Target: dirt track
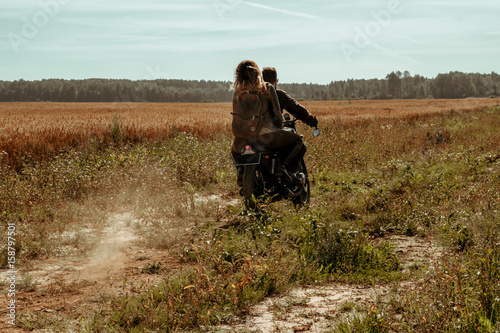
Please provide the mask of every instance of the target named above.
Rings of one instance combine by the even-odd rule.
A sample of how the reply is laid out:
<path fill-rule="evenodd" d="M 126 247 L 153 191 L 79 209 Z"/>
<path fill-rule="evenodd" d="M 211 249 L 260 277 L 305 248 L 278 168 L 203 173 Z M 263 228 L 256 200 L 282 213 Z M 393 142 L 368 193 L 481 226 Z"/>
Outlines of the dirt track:
<path fill-rule="evenodd" d="M 134 223 L 138 223 L 128 212 L 110 214 L 105 227 L 101 232 L 95 248 L 85 257 L 66 256 L 44 260 L 35 263 L 31 267 L 20 273 L 31 278 L 31 287 L 25 291 L 18 294 L 17 300 L 18 306 L 17 310 L 26 316 L 24 319 L 39 320 L 47 315 L 57 320 L 66 317 L 73 318 L 76 323 L 80 315 L 98 309 L 100 303 L 115 295 L 137 292 L 155 283 L 162 276 L 144 273 L 143 269 L 152 263 L 162 263 L 162 268 L 164 272 L 174 271 L 181 266 L 169 255 L 168 251 L 160 251 L 142 246 L 138 242 L 139 238 L 134 227 Z M 0 327 L 1 332 L 19 332 L 24 330 L 12 327 L 3 322 Z M 89 229 L 82 231 L 94 235 L 95 230 Z M 6 295 L 2 293 L 0 302 L 5 302 Z M 19 320 L 24 321 L 22 316 Z"/>
<path fill-rule="evenodd" d="M 77 325 L 80 315 L 98 310 L 100 306 L 112 297 L 139 292 L 161 280 L 164 274 L 170 274 L 181 268 L 181 264 L 166 250 L 153 249 L 140 242 L 137 225 L 140 221 L 136 219 L 128 212 L 110 213 L 101 231 L 86 229 L 79 231 L 98 237 L 95 247 L 84 257 L 77 257 L 70 255 L 38 261 L 24 271 L 25 276 L 29 277 L 29 284 L 25 291 L 17 294 L 18 310 L 21 314 L 18 323 L 27 319 L 38 323 L 38 327 L 33 327 L 35 332 L 47 332 L 44 328 L 58 320 L 72 319 L 73 325 Z M 373 304 L 380 301 L 390 286 L 378 285 L 352 285 L 336 283 L 335 284 L 297 289 L 286 294 L 267 299 L 251 309 L 248 318 L 242 318 L 233 325 L 217 328 L 223 332 L 320 332 L 327 328 L 333 319 L 350 317 L 356 311 L 368 311 Z M 406 270 L 413 265 L 420 264 L 430 265 L 441 252 L 431 240 L 417 237 L 389 236 L 375 241 L 389 240 L 398 246 L 396 251 L 400 256 Z M 0 325 L 1 332 L 21 332 L 26 330 L 11 327 L 4 320 Z M 224 205 L 219 198 L 213 196 L 205 198 L 197 198 L 200 202 Z M 0 302 L 5 303 L 7 295 L 2 293 Z M 353 303 L 353 309 L 346 309 L 346 304 Z M 412 288 L 411 284 L 407 283 L 399 287 Z M 2 308 L 2 316 L 6 318 L 6 312 Z"/>
<path fill-rule="evenodd" d="M 320 286 L 314 286 L 296 289 L 284 295 L 269 298 L 252 308 L 247 318 L 241 318 L 240 322 L 232 326 L 219 327 L 221 332 L 279 332 L 283 333 L 306 332 L 321 332 L 326 330 L 337 320 L 345 320 L 357 314 L 368 314 L 372 306 L 384 300 L 384 296 L 393 288 L 408 290 L 415 288 L 415 284 L 411 282 L 404 282 L 393 286 L 372 284 L 374 285 L 348 284 L 336 283 Z M 410 270 L 413 265 L 422 265 L 430 269 L 435 261 L 441 254 L 442 250 L 436 247 L 432 239 L 395 235 L 378 239 L 378 241 L 389 240 L 397 246 L 396 251 L 400 257 L 404 270 Z"/>

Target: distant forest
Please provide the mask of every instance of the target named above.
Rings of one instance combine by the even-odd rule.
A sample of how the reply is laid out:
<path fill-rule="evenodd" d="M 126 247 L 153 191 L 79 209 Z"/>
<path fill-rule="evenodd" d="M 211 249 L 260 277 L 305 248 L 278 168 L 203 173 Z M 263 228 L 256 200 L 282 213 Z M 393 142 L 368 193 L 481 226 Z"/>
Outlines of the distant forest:
<path fill-rule="evenodd" d="M 16 81 L 0 81 L 0 102 L 24 101 L 81 102 L 230 102 L 232 97 L 231 82 L 163 79 L 154 80 L 96 79 L 73 80 L 53 79 L 46 79 L 39 81 L 26 81 L 21 79 Z M 430 79 L 417 75 L 411 76 L 408 71 L 403 72 L 397 71 L 389 74 L 383 79 L 351 79 L 344 81 L 336 81 L 326 85 L 306 83 L 279 84 L 279 87 L 298 100 L 332 100 L 355 99 L 410 99 L 483 97 L 500 96 L 500 75 L 494 72 L 488 74 L 453 72 L 445 74 L 439 74 L 436 78 Z"/>

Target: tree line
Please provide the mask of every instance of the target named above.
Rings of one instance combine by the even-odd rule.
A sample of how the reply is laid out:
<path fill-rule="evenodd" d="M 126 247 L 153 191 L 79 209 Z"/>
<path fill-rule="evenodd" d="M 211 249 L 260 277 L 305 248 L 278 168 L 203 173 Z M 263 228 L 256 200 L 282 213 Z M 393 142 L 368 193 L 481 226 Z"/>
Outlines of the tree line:
<path fill-rule="evenodd" d="M 221 81 L 162 79 L 158 80 L 92 79 L 75 80 L 53 79 L 45 79 L 37 81 L 28 81 L 20 79 L 15 81 L 0 81 L 0 102 L 22 101 L 83 102 L 228 102 L 232 100 L 231 82 Z M 352 79 L 321 84 L 303 83 L 280 84 L 279 88 L 283 89 L 298 100 L 332 100 L 355 99 L 408 99 L 481 97 L 500 96 L 500 75 L 493 72 L 489 74 L 454 72 L 439 75 L 433 79 L 417 75 L 412 76 L 408 71 L 403 72 L 397 71 L 389 74 L 383 79 Z"/>

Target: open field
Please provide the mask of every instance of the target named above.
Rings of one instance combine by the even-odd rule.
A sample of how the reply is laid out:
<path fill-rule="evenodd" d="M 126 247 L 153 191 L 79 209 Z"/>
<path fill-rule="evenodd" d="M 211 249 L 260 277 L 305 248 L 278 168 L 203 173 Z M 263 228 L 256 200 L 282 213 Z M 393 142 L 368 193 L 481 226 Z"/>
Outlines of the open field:
<path fill-rule="evenodd" d="M 165 104 L 161 103 L 1 103 L 0 109 L 0 161 L 8 162 L 17 167 L 23 156 L 38 160 L 57 154 L 62 148 L 92 145 L 106 145 L 113 143 L 135 143 L 166 139 L 179 132 L 188 132 L 203 138 L 212 137 L 214 133 L 229 132 L 231 117 L 231 103 L 198 104 L 178 103 Z M 464 100 L 414 100 L 303 102 L 305 106 L 311 110 L 324 122 L 338 122 L 351 123 L 369 120 L 395 118 L 401 119 L 452 111 L 472 110 L 499 104 L 500 99 L 466 99 Z"/>
<path fill-rule="evenodd" d="M 273 332 L 493 332 L 500 331 L 500 108 L 496 99 L 460 100 L 303 102 L 319 118 L 322 134 L 314 139 L 308 126 L 297 125 L 308 146 L 306 160 L 311 178 L 312 198 L 310 208 L 297 210 L 286 202 L 272 203 L 260 214 L 243 210 L 235 181 L 235 173 L 228 151 L 231 142 L 229 104 L 88 104 L 14 103 L 0 104 L 0 152 L 4 151 L 0 172 L 0 235 L 15 229 L 15 242 L 0 241 L 0 282 L 4 291 L 8 289 L 10 257 L 15 256 L 16 326 L 7 323 L 7 306 L 0 306 L 1 332 L 49 331 L 114 332 Z M 0 304 L 7 304 L 12 298 L 6 292 L 0 293 Z"/>

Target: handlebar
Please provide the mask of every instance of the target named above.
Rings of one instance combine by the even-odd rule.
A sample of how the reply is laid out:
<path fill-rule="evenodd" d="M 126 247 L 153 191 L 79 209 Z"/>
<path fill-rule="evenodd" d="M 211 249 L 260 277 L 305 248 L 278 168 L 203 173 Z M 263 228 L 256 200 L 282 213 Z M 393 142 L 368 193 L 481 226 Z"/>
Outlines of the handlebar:
<path fill-rule="evenodd" d="M 294 128 L 295 130 L 295 123 L 298 119 L 294 117 L 292 120 L 289 113 L 285 113 L 284 116 L 283 116 L 285 121 L 283 122 L 283 126 L 288 127 Z M 315 127 L 315 129 L 313 133 L 314 138 L 315 137 L 319 136 L 320 132 L 319 128 L 317 127 Z"/>

